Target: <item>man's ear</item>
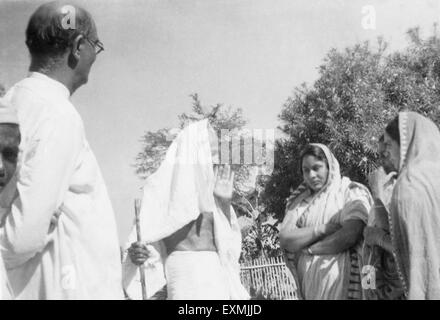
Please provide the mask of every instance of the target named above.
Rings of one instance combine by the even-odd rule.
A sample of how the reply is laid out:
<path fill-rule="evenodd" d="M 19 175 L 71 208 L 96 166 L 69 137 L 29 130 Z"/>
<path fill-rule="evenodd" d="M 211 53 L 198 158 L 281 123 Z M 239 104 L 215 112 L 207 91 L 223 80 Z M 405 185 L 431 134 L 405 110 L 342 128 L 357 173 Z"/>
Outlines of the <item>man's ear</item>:
<path fill-rule="evenodd" d="M 71 46 L 70 51 L 68 54 L 68 65 L 70 68 L 75 69 L 80 59 L 81 52 L 83 49 L 85 39 L 83 35 L 78 35 L 73 41 Z"/>
<path fill-rule="evenodd" d="M 85 39 L 83 35 L 79 35 L 73 40 L 71 50 L 71 56 L 75 61 L 79 61 L 80 57 L 81 51 L 82 50 L 84 45 Z"/>

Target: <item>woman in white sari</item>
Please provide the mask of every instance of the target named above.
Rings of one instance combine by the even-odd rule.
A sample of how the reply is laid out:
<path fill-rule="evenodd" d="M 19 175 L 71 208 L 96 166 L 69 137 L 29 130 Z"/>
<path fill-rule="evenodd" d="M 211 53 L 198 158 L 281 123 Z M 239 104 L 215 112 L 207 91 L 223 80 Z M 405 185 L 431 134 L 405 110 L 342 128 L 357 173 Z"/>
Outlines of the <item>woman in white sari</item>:
<path fill-rule="evenodd" d="M 398 273 L 404 289 L 405 297 L 410 300 L 431 299 L 440 300 L 440 132 L 436 124 L 429 119 L 415 112 L 400 112 L 396 118 L 390 122 L 385 130 L 385 146 L 395 170 L 398 174 L 391 200 L 389 223 L 391 242 Z"/>
<path fill-rule="evenodd" d="M 311 144 L 306 147 L 301 156 L 301 162 L 304 181 L 288 200 L 286 212 L 280 231 L 280 241 L 287 258 L 287 264 L 297 281 L 300 296 L 304 299 L 361 299 L 360 258 L 360 242 L 363 230 L 367 222 L 372 200 L 368 189 L 363 185 L 353 182 L 348 177 L 341 177 L 338 161 L 326 146 L 321 144 Z"/>
<path fill-rule="evenodd" d="M 248 294 L 240 282 L 239 258 L 241 250 L 241 234 L 231 202 L 233 183 L 233 174 L 228 165 L 213 172 L 213 158 L 218 150 L 216 135 L 206 119 L 191 124 L 180 133 L 168 150 L 164 161 L 156 172 L 146 180 L 141 208 L 140 221 L 144 243 L 137 243 L 135 227 L 129 238 L 127 246 L 129 252 L 124 259 L 124 287 L 129 297 L 138 298 L 141 291 L 137 277 L 138 266 L 142 266 L 146 272 L 147 296 L 150 297 L 166 283 L 168 299 L 186 299 L 190 300 L 207 299 L 249 299 Z"/>

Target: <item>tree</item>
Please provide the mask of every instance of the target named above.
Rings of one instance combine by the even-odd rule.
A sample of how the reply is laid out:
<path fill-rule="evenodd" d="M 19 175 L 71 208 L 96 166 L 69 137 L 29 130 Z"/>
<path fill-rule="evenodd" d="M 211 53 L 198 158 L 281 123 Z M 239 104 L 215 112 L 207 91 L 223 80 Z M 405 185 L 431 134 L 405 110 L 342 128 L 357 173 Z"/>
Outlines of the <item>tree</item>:
<path fill-rule="evenodd" d="M 408 30 L 409 46 L 401 52 L 387 53 L 387 44 L 379 37 L 375 48 L 366 42 L 339 51 L 335 49 L 330 50 L 319 70 L 319 77 L 311 87 L 305 84 L 295 89 L 293 95 L 287 99 L 279 116 L 281 123 L 280 128 L 287 137 L 276 142 L 274 173 L 266 185 L 263 195 L 267 213 L 274 213 L 279 218 L 283 217 L 286 200 L 291 189 L 297 187 L 302 181 L 299 159 L 300 152 L 307 143 L 318 142 L 328 145 L 340 162 L 342 174 L 367 185 L 366 176 L 376 167 L 377 155 L 376 151 L 377 141 L 389 121 L 402 109 L 416 111 L 430 118 L 436 123 L 440 124 L 440 81 L 440 41 L 435 29 L 433 35 L 426 39 L 420 39 L 418 28 Z"/>
<path fill-rule="evenodd" d="M 264 214 L 265 210 L 265 205 L 261 200 L 261 196 L 265 183 L 269 177 L 266 175 L 261 175 L 257 177 L 255 192 L 249 196 L 241 199 L 247 200 L 247 205 L 250 209 L 250 214 L 241 216 L 238 219 L 242 228 L 243 248 L 242 247 L 241 261 L 252 260 L 261 256 L 272 257 L 280 256 L 281 252 L 278 233 L 278 226 L 280 221 L 270 214 Z"/>

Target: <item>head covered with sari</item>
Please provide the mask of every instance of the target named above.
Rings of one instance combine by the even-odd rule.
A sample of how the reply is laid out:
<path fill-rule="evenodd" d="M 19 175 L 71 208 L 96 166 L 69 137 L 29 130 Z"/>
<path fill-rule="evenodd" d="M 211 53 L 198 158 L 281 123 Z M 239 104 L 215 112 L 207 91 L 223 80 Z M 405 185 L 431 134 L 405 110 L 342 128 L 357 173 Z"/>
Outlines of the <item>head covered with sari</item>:
<path fill-rule="evenodd" d="M 156 172 L 147 178 L 143 191 L 143 196 L 140 214 L 140 223 L 143 241 L 152 245 L 158 253 L 145 263 L 145 268 L 147 275 L 147 286 L 150 281 L 151 295 L 164 284 L 163 264 L 167 254 L 162 240 L 198 218 L 201 212 L 212 212 L 214 220 L 214 239 L 218 254 L 229 283 L 231 299 L 247 299 L 248 295 L 240 281 L 238 260 L 241 252 L 241 235 L 236 215 L 231 206 L 231 222 L 226 217 L 217 206 L 213 195 L 215 180 L 209 133 L 210 126 L 207 119 L 189 124 L 189 125 L 179 133 L 167 151 L 165 159 Z M 124 263 L 124 286 L 128 288 L 133 277 L 133 266 L 127 257 Z M 136 231 L 134 227 L 127 244 L 127 249 L 136 239 Z"/>
<path fill-rule="evenodd" d="M 325 185 L 313 194 L 304 181 L 292 194 L 287 201 L 286 213 L 280 229 L 280 233 L 287 233 L 292 232 L 297 228 L 310 227 L 331 222 L 341 224 L 346 221 L 354 219 L 360 220 L 366 223 L 368 219 L 368 213 L 372 204 L 372 198 L 367 188 L 361 184 L 352 181 L 347 177 L 341 176 L 339 162 L 326 145 L 314 143 L 310 145 L 319 147 L 325 154 L 328 164 L 328 176 Z M 360 267 L 358 263 L 358 256 L 360 252 L 360 245 L 350 252 L 348 250 L 344 253 L 332 256 L 319 256 L 307 257 L 307 255 L 286 253 L 289 268 L 296 279 L 301 290 L 301 295 L 306 299 L 360 299 Z M 314 259 L 310 261 L 304 261 L 308 259 Z"/>
<path fill-rule="evenodd" d="M 341 176 L 339 162 L 327 146 L 319 143 L 311 143 L 310 145 L 320 147 L 326 156 L 328 167 L 328 176 L 325 185 L 313 195 L 308 207 L 304 211 L 300 213 L 302 217 L 312 208 L 313 214 L 317 219 L 316 223 L 327 223 L 332 218 L 334 218 L 336 213 L 345 208 L 344 212 L 360 205 L 368 209 L 371 205 L 371 197 L 367 188 L 363 185 L 352 181 L 347 177 Z M 310 188 L 303 181 L 296 190 L 292 192 L 291 196 L 287 200 L 287 208 L 286 215 L 282 225 L 290 225 L 293 220 L 298 220 L 301 216 L 292 216 L 289 214 L 289 208 L 293 208 L 306 198 L 309 198 L 312 194 Z M 356 190 L 364 195 L 365 199 L 358 199 L 349 203 L 350 207 L 347 207 L 347 202 L 350 190 Z"/>
<path fill-rule="evenodd" d="M 408 299 L 440 299 L 440 133 L 438 127 L 429 119 L 414 112 L 402 112 L 398 114 L 399 124 L 400 146 L 400 162 L 399 175 L 394 190 L 391 203 L 390 231 L 399 273 Z"/>

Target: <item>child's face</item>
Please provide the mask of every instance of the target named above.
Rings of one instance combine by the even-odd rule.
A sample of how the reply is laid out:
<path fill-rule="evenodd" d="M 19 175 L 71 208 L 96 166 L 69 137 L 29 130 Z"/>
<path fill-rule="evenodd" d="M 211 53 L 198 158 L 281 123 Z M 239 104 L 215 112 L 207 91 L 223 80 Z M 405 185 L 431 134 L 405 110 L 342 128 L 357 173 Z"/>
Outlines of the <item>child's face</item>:
<path fill-rule="evenodd" d="M 18 152 L 19 152 L 20 136 L 18 125 L 10 124 L 0 124 L 0 192 L 2 192 L 4 188 L 12 178 L 15 172 L 17 164 Z"/>

